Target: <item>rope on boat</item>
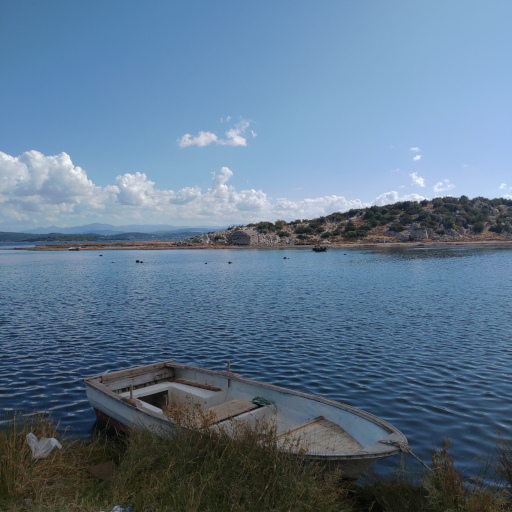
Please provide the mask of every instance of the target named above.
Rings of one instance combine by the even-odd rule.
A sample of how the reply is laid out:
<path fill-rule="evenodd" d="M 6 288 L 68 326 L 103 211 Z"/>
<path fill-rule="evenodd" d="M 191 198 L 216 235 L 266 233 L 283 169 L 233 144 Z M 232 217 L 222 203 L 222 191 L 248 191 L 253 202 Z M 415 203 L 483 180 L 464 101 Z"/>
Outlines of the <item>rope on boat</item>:
<path fill-rule="evenodd" d="M 423 466 L 428 470 L 431 471 L 433 470 L 415 454 L 407 443 L 398 441 L 388 440 L 382 440 L 378 441 L 384 444 L 391 445 L 398 447 L 402 453 L 406 454 L 410 454 L 414 458 Z M 277 406 L 275 402 L 261 397 L 256 397 L 252 399 L 252 403 L 259 406 L 266 406 L 272 408 L 275 414 L 277 411 Z"/>
<path fill-rule="evenodd" d="M 261 397 L 257 397 L 253 398 L 252 403 L 259 406 L 265 406 L 269 407 L 274 411 L 272 412 L 277 413 L 277 406 L 275 402 Z"/>
<path fill-rule="evenodd" d="M 432 468 L 430 467 L 414 453 L 410 447 L 407 443 L 396 441 L 390 440 L 384 441 L 386 440 L 382 440 L 378 442 L 380 442 L 384 444 L 391 445 L 398 447 L 402 453 L 409 454 L 413 456 L 421 465 L 427 469 L 427 470 L 432 471 Z"/>

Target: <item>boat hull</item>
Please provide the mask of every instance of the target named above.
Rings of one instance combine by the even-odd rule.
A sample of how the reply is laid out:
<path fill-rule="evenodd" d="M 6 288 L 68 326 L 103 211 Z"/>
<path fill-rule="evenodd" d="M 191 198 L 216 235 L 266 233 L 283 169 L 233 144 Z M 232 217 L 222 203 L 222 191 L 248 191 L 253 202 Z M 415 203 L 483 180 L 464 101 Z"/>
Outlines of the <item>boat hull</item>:
<path fill-rule="evenodd" d="M 405 436 L 390 424 L 366 412 L 336 401 L 244 378 L 229 372 L 216 372 L 168 361 L 161 363 L 97 376 L 84 379 L 88 399 L 100 419 L 122 430 L 145 428 L 159 435 L 169 435 L 176 427 L 172 420 L 164 414 L 161 404 L 171 398 L 183 404 L 193 404 L 205 412 L 214 411 L 219 415 L 216 425 L 230 429 L 239 421 L 255 424 L 259 421 L 271 422 L 275 425 L 278 439 L 283 451 L 302 453 L 309 459 L 340 468 L 348 478 L 357 478 L 375 462 L 400 452 L 408 444 Z M 240 409 L 229 412 L 235 402 Z"/>

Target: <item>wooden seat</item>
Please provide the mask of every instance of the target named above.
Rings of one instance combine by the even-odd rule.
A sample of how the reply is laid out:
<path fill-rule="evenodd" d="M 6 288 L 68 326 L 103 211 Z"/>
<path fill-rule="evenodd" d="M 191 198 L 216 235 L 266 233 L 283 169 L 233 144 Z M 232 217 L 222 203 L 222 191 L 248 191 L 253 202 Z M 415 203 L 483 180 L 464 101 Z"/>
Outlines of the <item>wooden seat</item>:
<path fill-rule="evenodd" d="M 247 401 L 239 400 L 232 400 L 207 409 L 203 412 L 211 419 L 213 423 L 218 423 L 234 417 L 257 408 L 257 405 Z"/>
<path fill-rule="evenodd" d="M 325 452 L 340 453 L 352 453 L 360 451 L 363 448 L 361 444 L 338 425 L 326 419 L 322 416 L 315 418 L 281 433 L 277 438 L 278 444 L 290 447 L 291 451 L 296 451 L 305 450 L 308 452 L 327 453 Z"/>

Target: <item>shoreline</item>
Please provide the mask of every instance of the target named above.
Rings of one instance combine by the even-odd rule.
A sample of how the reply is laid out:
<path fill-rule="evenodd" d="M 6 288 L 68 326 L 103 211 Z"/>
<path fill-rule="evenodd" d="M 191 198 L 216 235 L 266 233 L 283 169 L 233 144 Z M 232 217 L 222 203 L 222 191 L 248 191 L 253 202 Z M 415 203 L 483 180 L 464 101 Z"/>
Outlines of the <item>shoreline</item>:
<path fill-rule="evenodd" d="M 150 242 L 86 242 L 73 244 L 69 243 L 55 244 L 43 244 L 32 247 L 17 247 L 12 250 L 37 251 L 48 251 L 85 250 L 89 251 L 106 250 L 203 250 L 207 249 L 220 250 L 259 250 L 312 249 L 315 244 L 288 245 L 214 245 L 210 244 L 200 245 L 181 245 L 177 242 L 165 241 L 166 242 L 154 241 Z M 491 239 L 489 240 L 465 240 L 455 241 L 391 242 L 362 242 L 321 244 L 330 249 L 376 249 L 393 248 L 418 249 L 462 247 L 483 248 L 512 248 L 512 240 L 501 240 Z"/>

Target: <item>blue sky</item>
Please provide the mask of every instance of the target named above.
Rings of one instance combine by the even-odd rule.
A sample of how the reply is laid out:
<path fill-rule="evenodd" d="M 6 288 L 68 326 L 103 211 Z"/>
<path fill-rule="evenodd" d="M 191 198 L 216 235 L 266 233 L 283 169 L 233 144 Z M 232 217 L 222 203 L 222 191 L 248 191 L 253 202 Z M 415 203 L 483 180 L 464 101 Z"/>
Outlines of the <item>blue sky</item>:
<path fill-rule="evenodd" d="M 80 2 L 65 0 L 2 0 L 0 8 L 0 231 L 55 225 L 66 227 L 91 222 L 222 226 L 267 220 L 309 218 L 351 208 L 448 195 L 511 197 L 512 85 L 512 2 L 508 0 L 365 0 L 250 2 L 91 0 Z"/>

